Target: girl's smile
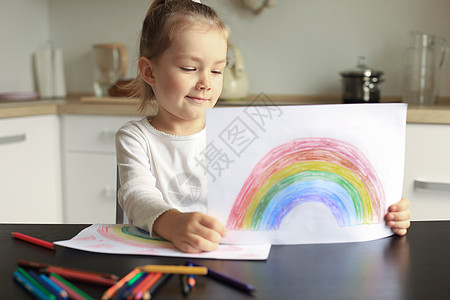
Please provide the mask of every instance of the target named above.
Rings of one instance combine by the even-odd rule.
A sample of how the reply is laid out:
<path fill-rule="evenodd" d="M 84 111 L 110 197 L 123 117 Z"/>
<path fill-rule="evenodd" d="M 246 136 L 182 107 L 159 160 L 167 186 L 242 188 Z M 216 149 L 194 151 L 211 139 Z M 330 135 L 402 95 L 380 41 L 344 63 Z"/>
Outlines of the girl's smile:
<path fill-rule="evenodd" d="M 210 101 L 210 98 L 199 97 L 191 96 L 187 95 L 189 96 L 185 96 L 189 99 L 195 102 L 196 103 L 201 104 L 207 101 Z"/>

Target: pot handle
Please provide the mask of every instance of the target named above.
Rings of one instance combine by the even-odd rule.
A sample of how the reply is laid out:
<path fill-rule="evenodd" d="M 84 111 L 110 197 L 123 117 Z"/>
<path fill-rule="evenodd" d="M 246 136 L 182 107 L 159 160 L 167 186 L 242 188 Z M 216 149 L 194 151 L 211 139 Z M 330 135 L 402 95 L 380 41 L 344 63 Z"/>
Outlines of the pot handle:
<path fill-rule="evenodd" d="M 445 39 L 441 38 L 436 38 L 435 40 L 437 45 L 438 43 L 441 47 L 441 58 L 439 62 L 439 69 L 441 69 L 442 68 L 445 61 L 446 56 L 448 51 L 448 45 Z"/>
<path fill-rule="evenodd" d="M 117 47 L 119 51 L 121 59 L 121 71 L 120 76 L 121 78 L 125 77 L 127 69 L 128 63 L 128 57 L 126 47 L 124 44 L 118 43 L 117 42 Z"/>
<path fill-rule="evenodd" d="M 367 61 L 365 56 L 358 56 L 357 61 L 357 67 L 365 68 L 367 65 Z"/>

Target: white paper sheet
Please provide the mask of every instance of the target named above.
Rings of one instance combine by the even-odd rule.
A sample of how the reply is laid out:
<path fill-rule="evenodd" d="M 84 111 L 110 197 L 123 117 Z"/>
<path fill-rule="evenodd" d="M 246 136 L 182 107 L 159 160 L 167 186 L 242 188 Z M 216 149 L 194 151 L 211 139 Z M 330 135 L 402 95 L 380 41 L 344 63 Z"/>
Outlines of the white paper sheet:
<path fill-rule="evenodd" d="M 150 238 L 148 233 L 131 225 L 124 225 L 120 224 L 114 225 L 106 225 L 94 224 L 83 230 L 70 240 L 54 242 L 56 245 L 92 252 L 114 254 L 144 255 L 212 259 L 245 260 L 267 260 L 270 250 L 270 244 L 260 245 L 219 245 L 218 249 L 212 252 L 194 253 L 184 253 L 176 249 L 171 242 L 160 239 L 154 239 Z"/>
<path fill-rule="evenodd" d="M 400 200 L 402 195 L 406 118 L 406 104 L 376 104 L 289 106 L 260 106 L 215 108 L 208 111 L 206 120 L 207 136 L 206 156 L 208 179 L 208 212 L 227 226 L 229 233 L 223 243 L 254 244 L 269 242 L 273 244 L 291 244 L 349 242 L 372 240 L 392 235 L 391 230 L 385 225 L 384 218 L 388 206 Z"/>

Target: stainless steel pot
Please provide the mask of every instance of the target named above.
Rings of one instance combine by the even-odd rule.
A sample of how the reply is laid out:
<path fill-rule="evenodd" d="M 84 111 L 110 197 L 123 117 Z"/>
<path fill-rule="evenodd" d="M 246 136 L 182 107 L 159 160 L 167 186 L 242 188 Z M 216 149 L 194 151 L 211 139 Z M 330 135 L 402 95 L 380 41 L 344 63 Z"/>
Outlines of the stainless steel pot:
<path fill-rule="evenodd" d="M 376 103 L 380 101 L 380 85 L 384 80 L 380 79 L 384 72 L 369 68 L 366 64 L 366 59 L 362 56 L 358 57 L 358 62 L 356 68 L 339 73 L 343 78 L 343 103 Z"/>

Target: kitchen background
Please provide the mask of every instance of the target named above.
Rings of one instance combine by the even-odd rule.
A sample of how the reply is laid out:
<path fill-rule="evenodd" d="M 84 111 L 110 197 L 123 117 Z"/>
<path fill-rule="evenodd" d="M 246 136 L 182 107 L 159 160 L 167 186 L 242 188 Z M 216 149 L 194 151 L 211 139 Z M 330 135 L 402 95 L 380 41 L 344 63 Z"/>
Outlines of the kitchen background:
<path fill-rule="evenodd" d="M 403 91 L 405 54 L 409 30 L 417 30 L 443 37 L 450 42 L 450 0 L 274 0 L 275 6 L 263 10 L 259 16 L 237 5 L 235 0 L 202 0 L 216 8 L 232 29 L 231 42 L 237 45 L 243 54 L 251 94 L 265 93 L 277 99 L 302 99 L 307 102 L 337 100 L 341 94 L 341 72 L 355 67 L 358 56 L 365 55 L 369 66 L 385 72 L 381 92 L 382 97 L 400 97 Z M 0 214 L 0 222 L 19 222 L 114 223 L 116 210 L 116 176 L 114 135 L 118 128 L 131 119 L 140 118 L 132 101 L 125 101 L 128 105 L 86 103 L 77 98 L 64 101 L 29 101 L 21 103 L 0 102 L 0 192 L 9 209 Z M 100 43 L 120 42 L 127 45 L 130 63 L 126 78 L 134 77 L 136 73 L 137 47 L 141 25 L 151 0 L 0 0 L 0 93 L 36 91 L 33 73 L 33 55 L 50 41 L 63 52 L 67 93 L 72 95 L 93 94 L 94 65 L 92 45 Z M 408 108 L 403 195 L 410 199 L 414 220 L 450 220 L 448 195 L 449 171 L 444 166 L 450 165 L 449 147 L 450 137 L 450 106 L 422 107 L 412 106 Z M 441 79 L 441 95 L 450 100 L 450 62 L 446 62 Z M 282 98 L 277 95 L 319 95 L 315 97 L 286 96 Z M 427 185 L 423 188 L 416 188 L 416 182 Z"/>
<path fill-rule="evenodd" d="M 398 96 L 402 94 L 404 73 L 403 69 L 407 38 L 409 30 L 418 30 L 440 36 L 450 42 L 450 1 L 446 0 L 289 0 L 276 0 L 273 7 L 265 9 L 258 15 L 239 7 L 234 0 L 202 0 L 216 9 L 230 26 L 232 31 L 231 41 L 241 49 L 250 83 L 250 93 L 321 95 L 339 95 L 341 91 L 341 78 L 338 72 L 355 67 L 358 56 L 365 55 L 370 67 L 384 71 L 385 82 L 381 88 L 381 96 Z M 32 54 L 50 40 L 63 51 L 67 93 L 92 93 L 93 71 L 92 45 L 97 43 L 122 42 L 127 46 L 130 58 L 127 78 L 133 77 L 136 72 L 137 49 L 138 37 L 143 18 L 151 1 L 147 0 L 0 0 L 0 92 L 23 91 L 35 91 L 32 67 Z M 447 61 L 441 77 L 441 96 L 450 96 L 450 65 Z"/>

